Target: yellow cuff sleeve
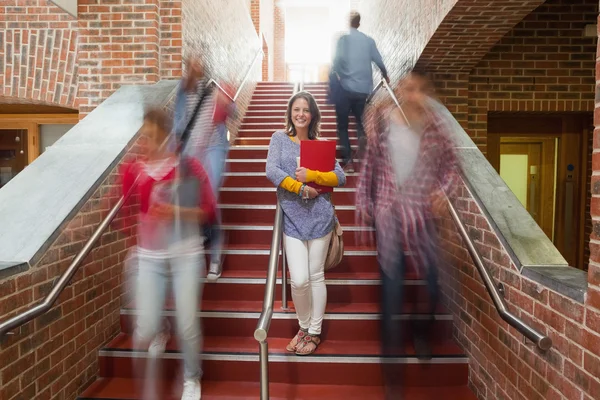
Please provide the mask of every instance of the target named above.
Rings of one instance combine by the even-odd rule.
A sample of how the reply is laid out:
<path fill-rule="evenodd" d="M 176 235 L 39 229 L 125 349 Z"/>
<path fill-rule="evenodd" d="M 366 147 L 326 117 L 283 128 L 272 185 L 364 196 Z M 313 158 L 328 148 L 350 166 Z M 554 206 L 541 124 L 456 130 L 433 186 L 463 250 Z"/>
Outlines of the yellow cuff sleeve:
<path fill-rule="evenodd" d="M 290 192 L 298 194 L 300 191 L 302 184 L 302 183 L 288 176 L 281 182 L 280 187 Z"/>
<path fill-rule="evenodd" d="M 307 170 L 307 182 L 313 182 L 319 185 L 323 186 L 334 187 L 338 186 L 339 183 L 337 175 L 333 171 L 329 172 L 324 172 L 309 170 Z"/>

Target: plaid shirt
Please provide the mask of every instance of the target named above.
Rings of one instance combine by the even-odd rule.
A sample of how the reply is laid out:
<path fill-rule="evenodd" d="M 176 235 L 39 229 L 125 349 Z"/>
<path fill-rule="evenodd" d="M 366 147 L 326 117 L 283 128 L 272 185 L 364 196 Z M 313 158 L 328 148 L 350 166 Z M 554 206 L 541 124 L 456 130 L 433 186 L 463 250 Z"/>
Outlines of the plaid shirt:
<path fill-rule="evenodd" d="M 362 168 L 357 190 L 357 219 L 363 225 L 374 224 L 377 234 L 377 245 L 378 259 L 385 273 L 393 277 L 396 270 L 395 266 L 401 251 L 411 250 L 417 258 L 415 264 L 420 269 L 416 271 L 419 275 L 427 268 L 425 255 L 433 243 L 429 227 L 434 216 L 431 206 L 431 196 L 440 188 L 449 195 L 451 189 L 455 187 L 457 160 L 453 143 L 448 135 L 449 127 L 445 125 L 445 118 L 431 110 L 426 112 L 424 126 L 422 130 L 419 154 L 411 174 L 402 185 L 398 187 L 388 147 L 389 121 L 393 107 L 389 106 L 373 106 L 368 109 L 365 115 L 365 128 L 368 138 L 368 149 Z"/>

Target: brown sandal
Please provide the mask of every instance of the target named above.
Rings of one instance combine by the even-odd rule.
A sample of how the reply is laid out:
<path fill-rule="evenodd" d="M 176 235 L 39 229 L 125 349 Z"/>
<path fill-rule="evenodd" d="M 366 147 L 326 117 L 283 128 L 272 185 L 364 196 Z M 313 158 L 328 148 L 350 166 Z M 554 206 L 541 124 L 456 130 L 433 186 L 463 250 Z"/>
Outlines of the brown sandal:
<path fill-rule="evenodd" d="M 291 352 L 296 352 L 298 345 L 302 342 L 304 337 L 308 334 L 308 330 L 306 330 L 300 329 L 296 335 L 292 340 L 286 347 L 286 351 Z"/>
<path fill-rule="evenodd" d="M 308 334 L 302 339 L 302 343 L 299 345 L 297 347 L 295 354 L 299 356 L 305 356 L 313 354 L 317 349 L 321 342 L 319 335 L 312 335 Z M 303 352 L 302 350 L 312 345 L 315 345 L 307 351 Z"/>

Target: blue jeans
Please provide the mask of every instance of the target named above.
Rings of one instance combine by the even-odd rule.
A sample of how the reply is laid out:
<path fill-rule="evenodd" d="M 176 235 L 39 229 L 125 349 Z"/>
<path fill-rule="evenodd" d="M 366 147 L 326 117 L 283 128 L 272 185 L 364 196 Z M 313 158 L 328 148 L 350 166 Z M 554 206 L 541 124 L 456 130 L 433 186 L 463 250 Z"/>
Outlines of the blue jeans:
<path fill-rule="evenodd" d="M 205 164 L 214 196 L 218 200 L 219 194 L 219 190 L 222 185 L 227 156 L 229 148 L 229 144 L 224 140 L 222 144 L 210 146 L 206 151 L 205 156 Z M 221 255 L 223 244 L 223 236 L 220 227 L 222 221 L 220 208 L 216 208 L 215 223 L 208 228 L 207 236 L 210 240 L 211 259 L 211 263 L 219 263 L 221 259 Z M 216 127 L 218 131 L 217 134 L 226 136 L 226 126 L 223 124 Z"/>
<path fill-rule="evenodd" d="M 386 398 L 399 399 L 402 382 L 402 365 L 385 362 L 385 358 L 404 356 L 404 347 L 403 322 L 400 317 L 404 311 L 405 300 L 404 295 L 406 260 L 405 252 L 400 252 L 394 266 L 396 273 L 393 278 L 389 276 L 381 268 L 381 288 L 382 292 L 381 305 L 381 338 L 383 361 L 383 375 L 386 388 Z M 430 333 L 433 323 L 439 299 L 438 272 L 438 258 L 436 253 L 435 236 L 432 236 L 431 247 L 423 249 L 425 259 L 428 269 L 426 280 L 428 300 L 428 315 L 419 315 L 419 319 L 410 320 L 414 340 L 425 340 Z M 428 222 L 428 230 L 430 235 L 436 235 L 433 222 Z"/>
<path fill-rule="evenodd" d="M 185 379 L 199 379 L 202 374 L 199 355 L 201 340 L 199 321 L 196 314 L 202 290 L 200 279 L 204 272 L 205 262 L 201 254 L 191 254 L 187 255 L 177 255 L 167 259 L 154 258 L 139 256 L 139 268 L 138 272 L 136 301 L 139 312 L 134 340 L 134 348 L 139 349 L 142 344 L 149 343 L 162 328 L 162 312 L 165 301 L 167 285 L 169 274 L 169 263 L 173 286 L 172 291 L 175 298 L 177 326 L 177 330 L 183 353 Z"/>

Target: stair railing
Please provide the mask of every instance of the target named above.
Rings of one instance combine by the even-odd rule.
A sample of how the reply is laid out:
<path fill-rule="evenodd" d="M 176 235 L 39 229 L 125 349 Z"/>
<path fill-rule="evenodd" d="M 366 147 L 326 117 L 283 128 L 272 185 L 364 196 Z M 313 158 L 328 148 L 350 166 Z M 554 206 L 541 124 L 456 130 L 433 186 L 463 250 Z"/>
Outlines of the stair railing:
<path fill-rule="evenodd" d="M 0 323 L 0 338 L 39 316 L 49 311 L 52 307 L 60 295 L 67 286 L 82 264 L 84 260 L 96 244 L 120 210 L 130 195 L 131 192 L 121 197 L 85 243 L 82 249 L 78 252 L 62 275 L 58 279 L 50 291 L 41 302 L 7 320 Z M 262 45 L 262 34 L 261 37 L 261 45 L 254 58 L 247 72 L 234 97 L 232 99 L 214 80 L 208 81 L 213 83 L 229 97 L 233 102 L 237 99 L 246 83 L 259 56 L 263 54 Z"/>
<path fill-rule="evenodd" d="M 269 400 L 269 389 L 268 346 L 268 334 L 274 310 L 274 304 L 280 249 L 282 254 L 282 308 L 287 310 L 287 269 L 285 249 L 283 245 L 283 212 L 280 203 L 277 201 L 270 252 L 264 296 L 262 310 L 256 327 L 254 333 L 254 338 L 258 341 L 259 345 L 260 381 L 260 400 Z M 293 93 L 295 94 L 301 90 L 302 83 L 295 83 Z"/>
<path fill-rule="evenodd" d="M 482 259 L 460 218 L 452 202 L 446 196 L 447 205 L 453 220 L 458 228 L 459 232 L 476 267 L 487 291 L 491 298 L 497 311 L 501 318 L 534 343 L 541 350 L 546 351 L 552 347 L 552 340 L 548 337 L 526 323 L 510 311 L 500 291 L 491 274 Z M 382 79 L 369 96 L 367 101 L 371 100 L 375 92 L 382 87 L 384 87 L 400 110 L 405 120 L 410 127 L 408 120 L 399 102 L 392 89 L 386 81 Z"/>

